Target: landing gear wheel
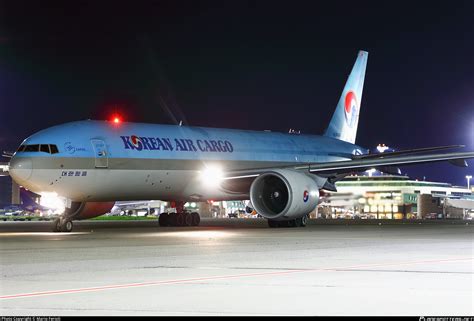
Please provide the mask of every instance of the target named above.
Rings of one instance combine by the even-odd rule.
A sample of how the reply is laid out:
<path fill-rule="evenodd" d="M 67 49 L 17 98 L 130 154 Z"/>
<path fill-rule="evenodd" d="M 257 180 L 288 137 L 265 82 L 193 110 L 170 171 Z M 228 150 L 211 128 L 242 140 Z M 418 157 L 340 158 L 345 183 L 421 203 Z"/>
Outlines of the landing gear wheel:
<path fill-rule="evenodd" d="M 290 227 L 296 227 L 297 225 L 297 223 L 295 219 L 291 219 L 293 220 L 288 220 L 287 222 L 287 226 Z"/>
<path fill-rule="evenodd" d="M 302 222 L 302 218 L 297 218 L 296 220 L 295 218 L 296 226 L 296 227 L 300 227 L 304 226 L 301 224 L 303 224 Z"/>
<path fill-rule="evenodd" d="M 59 232 L 61 231 L 60 222 L 60 218 L 56 218 L 53 222 L 53 232 Z"/>
<path fill-rule="evenodd" d="M 306 215 L 302 217 L 301 220 L 301 225 L 299 226 L 304 227 L 307 225 L 308 219 L 308 215 Z"/>
<path fill-rule="evenodd" d="M 169 217 L 168 213 L 161 213 L 158 220 L 161 227 L 168 226 L 169 222 Z"/>
<path fill-rule="evenodd" d="M 72 231 L 73 229 L 73 222 L 71 220 L 67 219 L 62 219 L 60 225 L 60 231 L 63 232 L 68 232 L 68 233 Z"/>
<path fill-rule="evenodd" d="M 268 220 L 268 224 L 270 228 L 275 228 L 279 227 L 279 222 L 272 220 Z"/>
<path fill-rule="evenodd" d="M 177 213 L 176 216 L 176 226 L 184 226 L 185 222 L 185 218 L 183 213 Z"/>
<path fill-rule="evenodd" d="M 192 221 L 192 226 L 198 226 L 200 223 L 200 217 L 199 213 L 195 212 L 193 212 L 191 213 Z"/>
<path fill-rule="evenodd" d="M 169 213 L 168 215 L 168 219 L 167 226 L 177 226 L 177 214 L 175 213 Z"/>
<path fill-rule="evenodd" d="M 187 226 L 191 226 L 193 222 L 193 218 L 191 213 L 185 213 L 184 216 L 184 225 Z"/>
<path fill-rule="evenodd" d="M 278 221 L 277 224 L 278 222 L 278 227 L 288 227 L 288 221 Z"/>

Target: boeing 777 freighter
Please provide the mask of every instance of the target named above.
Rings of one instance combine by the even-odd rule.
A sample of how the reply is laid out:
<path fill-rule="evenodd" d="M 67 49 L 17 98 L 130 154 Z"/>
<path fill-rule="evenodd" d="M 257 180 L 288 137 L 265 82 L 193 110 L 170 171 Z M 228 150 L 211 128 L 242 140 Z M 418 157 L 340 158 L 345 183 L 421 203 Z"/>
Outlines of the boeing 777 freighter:
<path fill-rule="evenodd" d="M 393 173 L 399 165 L 449 161 L 456 165 L 467 166 L 465 159 L 474 158 L 474 152 L 452 153 L 432 153 L 448 147 L 429 148 L 370 155 L 367 150 L 355 144 L 368 52 L 360 51 L 342 93 L 328 128 L 323 136 L 290 134 L 270 132 L 137 123 L 98 121 L 91 120 L 68 123 L 45 129 L 25 139 L 11 159 L 9 168 L 12 178 L 19 184 L 37 193 L 55 193 L 68 199 L 65 213 L 55 222 L 54 230 L 67 232 L 73 229 L 72 221 L 99 216 L 109 211 L 117 200 L 161 199 L 175 202 L 177 213 L 159 216 L 161 226 L 199 225 L 199 213 L 186 213 L 183 209 L 185 201 L 228 200 L 250 199 L 254 209 L 268 220 L 270 226 L 304 226 L 308 214 L 318 205 L 320 190 L 335 190 L 335 182 L 352 173 L 374 168 Z"/>

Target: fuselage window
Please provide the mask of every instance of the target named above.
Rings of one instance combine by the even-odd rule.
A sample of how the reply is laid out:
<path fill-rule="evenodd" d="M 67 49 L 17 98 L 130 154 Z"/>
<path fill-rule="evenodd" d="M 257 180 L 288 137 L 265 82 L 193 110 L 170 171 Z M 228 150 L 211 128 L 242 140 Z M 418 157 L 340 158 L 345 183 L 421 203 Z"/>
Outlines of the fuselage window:
<path fill-rule="evenodd" d="M 26 147 L 24 151 L 27 152 L 38 152 L 39 150 L 39 145 L 37 144 L 33 145 L 26 145 Z"/>
<path fill-rule="evenodd" d="M 25 150 L 26 146 L 27 145 L 22 145 L 18 148 L 17 152 L 21 152 Z"/>
<path fill-rule="evenodd" d="M 41 146 L 40 144 L 40 151 L 43 152 L 50 153 L 49 145 L 42 144 Z"/>
<path fill-rule="evenodd" d="M 50 150 L 51 154 L 59 153 L 58 149 L 56 145 L 51 144 L 50 146 Z"/>

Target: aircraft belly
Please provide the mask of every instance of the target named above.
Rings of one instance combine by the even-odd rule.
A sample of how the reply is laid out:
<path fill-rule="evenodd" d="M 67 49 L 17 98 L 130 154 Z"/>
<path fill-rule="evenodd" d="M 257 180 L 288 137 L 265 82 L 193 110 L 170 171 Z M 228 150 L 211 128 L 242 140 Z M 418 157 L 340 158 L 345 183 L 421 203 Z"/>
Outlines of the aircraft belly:
<path fill-rule="evenodd" d="M 52 192 L 75 201 L 106 201 L 129 200 L 157 199 L 164 200 L 196 200 L 194 201 L 213 199 L 243 199 L 242 195 L 224 192 L 218 188 L 207 188 L 200 178 L 198 171 L 184 170 L 124 170 L 102 169 L 69 169 L 65 171 L 49 169 L 35 170 L 34 185 L 25 184 L 25 186 L 38 193 Z"/>
<path fill-rule="evenodd" d="M 169 159 L 124 159 L 108 158 L 108 168 L 94 168 L 94 158 L 58 158 L 53 161 L 49 158 L 33 158 L 33 176 L 20 184 L 37 193 L 54 192 L 73 201 L 106 201 L 129 200 L 157 199 L 166 200 L 229 200 L 248 199 L 249 187 L 245 189 L 226 186 L 217 186 L 211 187 L 199 177 L 199 173 L 204 167 L 215 163 L 226 170 L 267 166 L 287 165 L 289 163 L 277 161 L 217 161 Z"/>
<path fill-rule="evenodd" d="M 91 201 L 124 200 L 134 200 L 151 199 L 184 201 L 193 200 L 198 201 L 212 199 L 236 199 L 237 195 L 227 193 L 216 188 L 206 188 L 199 176 L 199 172 L 195 171 L 177 170 L 155 170 L 151 171 L 145 170 L 94 170 L 95 182 L 87 195 L 86 199 Z M 113 171 L 113 176 L 106 172 Z"/>

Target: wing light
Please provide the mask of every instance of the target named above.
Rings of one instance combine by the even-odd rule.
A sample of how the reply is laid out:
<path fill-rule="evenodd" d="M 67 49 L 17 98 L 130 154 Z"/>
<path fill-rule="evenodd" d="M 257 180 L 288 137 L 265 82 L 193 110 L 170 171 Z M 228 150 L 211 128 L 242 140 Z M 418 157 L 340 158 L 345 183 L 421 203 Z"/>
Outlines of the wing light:
<path fill-rule="evenodd" d="M 224 177 L 224 175 L 223 171 L 219 166 L 215 165 L 210 165 L 206 167 L 199 173 L 199 177 L 205 187 L 217 187 L 222 181 Z"/>

